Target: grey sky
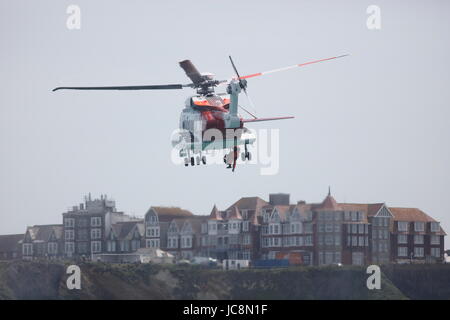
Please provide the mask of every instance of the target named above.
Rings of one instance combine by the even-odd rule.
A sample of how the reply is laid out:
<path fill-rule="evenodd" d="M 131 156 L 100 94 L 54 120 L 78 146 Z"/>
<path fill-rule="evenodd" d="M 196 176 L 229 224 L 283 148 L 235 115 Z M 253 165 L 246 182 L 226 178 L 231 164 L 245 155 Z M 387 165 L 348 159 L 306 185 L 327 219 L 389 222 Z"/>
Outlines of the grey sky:
<path fill-rule="evenodd" d="M 200 214 L 208 214 L 215 202 L 222 209 L 242 196 L 256 195 L 267 199 L 270 192 L 290 192 L 292 200 L 321 201 L 331 184 L 333 196 L 340 202 L 385 202 L 389 205 L 418 207 L 442 222 L 445 229 L 450 232 L 450 191 L 449 60 L 450 1 L 314 1 L 188 1 L 0 1 L 0 234 L 22 232 L 28 224 L 61 223 L 61 214 L 67 207 L 79 203 L 88 191 L 96 196 L 104 192 L 116 199 L 119 209 L 142 216 L 150 205 L 178 205 Z M 239 166 L 234 174 L 220 166 L 175 167 L 170 160 L 170 134 L 177 127 L 179 114 L 189 91 L 93 92 L 50 92 L 51 88 L 62 85 L 127 85 L 189 82 L 177 61 L 190 58 L 201 71 L 214 72 L 220 80 L 233 74 L 227 56 L 231 53 L 242 75 L 346 53 L 351 53 L 350 57 L 250 80 L 248 88 L 260 116 L 295 115 L 296 120 L 248 125 L 254 128 L 280 128 L 281 146 L 280 173 L 273 176 L 261 176 L 258 165 Z M 382 30 L 368 31 L 366 9 L 371 3 L 381 7 Z M 66 9 L 72 3 L 81 7 L 81 30 L 68 30 Z"/>

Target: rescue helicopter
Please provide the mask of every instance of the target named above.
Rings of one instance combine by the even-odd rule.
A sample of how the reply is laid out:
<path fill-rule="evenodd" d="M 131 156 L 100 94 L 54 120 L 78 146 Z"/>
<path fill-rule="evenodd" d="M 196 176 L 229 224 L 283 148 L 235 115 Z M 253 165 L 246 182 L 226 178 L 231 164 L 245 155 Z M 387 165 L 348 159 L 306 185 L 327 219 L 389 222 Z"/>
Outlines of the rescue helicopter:
<path fill-rule="evenodd" d="M 347 56 L 347 54 L 328 58 L 306 62 L 272 70 L 240 76 L 231 56 L 229 58 L 235 74 L 231 79 L 223 80 L 216 80 L 213 73 L 206 72 L 200 73 L 190 60 L 184 60 L 178 63 L 192 82 L 187 84 L 176 84 L 125 86 L 66 87 L 56 87 L 52 91 L 67 89 L 68 90 L 173 90 L 187 88 L 196 89 L 196 94 L 188 97 L 180 116 L 179 127 L 179 133 L 172 140 L 172 145 L 179 150 L 179 156 L 184 158 L 184 166 L 207 164 L 206 154 L 212 150 L 231 150 L 224 157 L 225 164 L 234 171 L 240 151 L 240 145 L 244 149 L 241 154 L 242 161 L 251 160 L 252 155 L 248 147 L 256 141 L 255 135 L 243 125 L 247 123 L 291 119 L 295 117 L 290 116 L 263 118 L 258 117 L 239 104 L 239 94 L 243 91 L 250 102 L 247 90 L 247 79 L 317 63 L 331 60 Z M 243 118 L 238 113 L 239 107 L 251 116 L 251 118 Z M 215 88 L 219 86 L 226 86 L 226 93 L 216 93 Z"/>

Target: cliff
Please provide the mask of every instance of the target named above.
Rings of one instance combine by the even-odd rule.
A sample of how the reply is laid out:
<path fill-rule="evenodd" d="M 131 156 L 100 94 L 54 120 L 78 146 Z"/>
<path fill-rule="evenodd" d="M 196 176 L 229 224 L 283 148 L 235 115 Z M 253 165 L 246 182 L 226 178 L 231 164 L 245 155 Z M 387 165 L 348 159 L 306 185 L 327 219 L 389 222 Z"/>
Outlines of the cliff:
<path fill-rule="evenodd" d="M 142 265 L 111 265 L 100 263 L 84 263 L 79 265 L 82 273 L 81 282 L 81 290 L 68 290 L 66 284 L 67 277 L 66 270 L 68 264 L 57 262 L 37 262 L 16 261 L 12 262 L 0 262 L 0 299 L 281 299 L 285 300 L 296 299 L 450 299 L 450 265 L 406 265 L 388 266 L 383 268 L 381 290 L 368 290 L 366 286 L 367 275 L 363 267 L 295 267 L 284 269 L 227 271 L 207 269 L 193 266 L 182 267 L 178 266 Z"/>

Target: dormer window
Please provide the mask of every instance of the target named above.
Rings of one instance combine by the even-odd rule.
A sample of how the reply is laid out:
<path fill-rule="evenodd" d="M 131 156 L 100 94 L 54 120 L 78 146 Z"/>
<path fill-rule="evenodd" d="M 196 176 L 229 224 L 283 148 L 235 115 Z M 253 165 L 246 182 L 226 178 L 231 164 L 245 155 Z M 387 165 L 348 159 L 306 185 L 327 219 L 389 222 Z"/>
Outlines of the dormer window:
<path fill-rule="evenodd" d="M 417 232 L 423 232 L 425 228 L 424 227 L 424 222 L 415 222 L 414 225 L 414 230 Z"/>
<path fill-rule="evenodd" d="M 407 232 L 408 230 L 408 222 L 401 221 L 399 222 L 398 223 L 398 231 L 403 232 Z"/>
<path fill-rule="evenodd" d="M 248 211 L 247 209 L 243 209 L 242 211 L 241 209 L 241 214 L 243 219 L 248 219 Z"/>
<path fill-rule="evenodd" d="M 440 229 L 439 222 L 431 222 L 431 232 L 438 232 Z"/>

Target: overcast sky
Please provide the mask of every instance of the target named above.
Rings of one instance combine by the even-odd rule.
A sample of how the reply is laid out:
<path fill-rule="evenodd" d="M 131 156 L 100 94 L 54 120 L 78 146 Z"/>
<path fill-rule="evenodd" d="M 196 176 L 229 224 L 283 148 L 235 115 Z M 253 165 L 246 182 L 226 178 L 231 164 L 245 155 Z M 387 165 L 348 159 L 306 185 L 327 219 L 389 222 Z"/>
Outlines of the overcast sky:
<path fill-rule="evenodd" d="M 385 202 L 390 206 L 419 207 L 439 221 L 450 232 L 450 156 L 449 59 L 450 1 L 303 1 L 190 1 L 0 1 L 0 234 L 24 232 L 27 225 L 61 223 L 61 213 L 70 206 L 78 204 L 89 191 L 95 196 L 106 193 L 116 199 L 118 209 L 140 216 L 152 205 L 179 205 L 199 214 L 208 214 L 215 202 L 221 210 L 242 196 L 259 196 L 266 200 L 271 192 L 291 192 L 291 200 L 322 201 L 329 185 L 338 202 Z M 189 82 L 177 62 L 190 58 L 200 70 L 212 72 L 221 80 L 233 75 L 227 56 L 232 55 L 240 72 L 247 74 L 338 55 L 350 53 L 349 57 L 249 80 L 248 89 L 260 117 L 294 115 L 295 120 L 247 125 L 253 128 L 278 128 L 280 132 L 280 169 L 278 175 L 260 176 L 260 165 L 239 166 L 234 174 L 218 165 L 192 167 L 176 166 L 170 161 L 170 135 L 178 125 L 178 118 L 189 90 L 122 92 L 50 91 L 53 87 L 63 85 L 129 85 Z M 73 3 L 81 8 L 81 30 L 68 30 L 66 8 Z M 368 5 L 377 4 L 381 10 L 381 30 L 369 30 L 366 25 Z"/>

